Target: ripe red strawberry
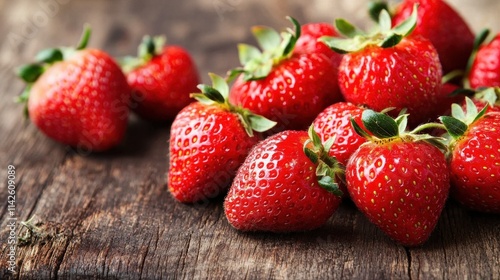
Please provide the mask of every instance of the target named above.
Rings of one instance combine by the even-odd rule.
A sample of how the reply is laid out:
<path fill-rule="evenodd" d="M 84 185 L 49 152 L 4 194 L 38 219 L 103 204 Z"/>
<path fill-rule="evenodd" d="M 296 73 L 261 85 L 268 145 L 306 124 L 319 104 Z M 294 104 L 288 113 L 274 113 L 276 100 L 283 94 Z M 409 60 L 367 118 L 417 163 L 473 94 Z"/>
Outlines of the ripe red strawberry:
<path fill-rule="evenodd" d="M 322 145 L 318 135 L 314 131 L 311 126 L 309 133 L 302 131 L 284 131 L 265 139 L 254 147 L 239 170 L 229 191 L 224 203 L 225 214 L 230 224 L 238 230 L 247 231 L 259 231 L 286 232 L 312 230 L 323 225 L 338 207 L 341 201 L 341 194 L 335 181 L 338 176 L 342 176 L 343 172 L 337 165 L 336 161 L 327 154 L 328 147 Z"/>
<path fill-rule="evenodd" d="M 279 33 L 268 27 L 255 26 L 252 30 L 262 48 L 263 52 L 252 46 L 240 44 L 239 49 L 240 61 L 243 67 L 232 71 L 231 78 L 241 73 L 232 87 L 230 94 L 230 101 L 279 123 L 272 131 L 276 132 L 287 129 L 306 129 L 314 119 L 316 115 L 329 105 L 341 99 L 336 79 L 337 73 L 337 68 L 331 56 L 325 55 L 325 51 L 319 43 L 309 43 L 304 40 L 308 38 L 315 38 L 317 34 L 309 33 L 303 41 L 299 42 L 301 47 L 296 51 L 295 45 L 301 36 L 301 27 L 295 20 L 291 19 L 295 26 L 295 34 L 291 31 L 283 32 L 280 39 Z"/>
<path fill-rule="evenodd" d="M 275 123 L 241 108 L 234 106 L 226 100 L 229 89 L 224 79 L 214 74 L 210 74 L 213 86 L 202 85 L 198 86 L 202 92 L 193 96 L 200 101 L 189 104 L 179 113 L 173 122 L 171 128 L 168 181 L 168 188 L 171 193 L 178 201 L 192 203 L 212 198 L 219 195 L 228 188 L 237 170 L 250 150 L 261 138 L 259 134 L 254 134 L 253 131 L 262 132 L 272 127 Z"/>
<path fill-rule="evenodd" d="M 334 141 L 329 151 L 329 155 L 336 158 L 339 163 L 345 165 L 350 157 L 366 139 L 356 133 L 351 124 L 350 120 L 352 118 L 356 121 L 361 121 L 361 116 L 365 108 L 360 107 L 348 102 L 338 102 L 328 107 L 317 116 L 313 123 L 314 129 L 318 134 L 323 142 L 325 142 L 334 137 Z"/>
<path fill-rule="evenodd" d="M 441 66 L 436 52 L 430 41 L 420 37 L 406 37 L 415 27 L 417 16 L 417 10 L 415 6 L 414 12 L 408 20 L 391 29 L 391 22 L 389 14 L 384 9 L 380 14 L 380 32 L 368 35 L 341 19 L 336 20 L 336 28 L 348 38 L 333 38 L 325 37 L 321 39 L 334 50 L 345 53 L 339 67 L 338 80 L 343 95 L 346 101 L 360 105 L 364 105 L 377 111 L 381 111 L 390 107 L 396 108 L 390 112 L 395 116 L 405 107 L 413 117 L 411 124 L 413 126 L 427 121 L 436 115 L 437 100 L 441 87 Z"/>
<path fill-rule="evenodd" d="M 314 129 L 318 134 L 322 142 L 333 141 L 328 154 L 336 159 L 341 165 L 345 166 L 351 156 L 358 148 L 362 144 L 367 141 L 365 138 L 357 134 L 353 128 L 350 121 L 352 117 L 355 121 L 361 121 L 361 116 L 364 108 L 360 107 L 348 102 L 338 102 L 328 107 L 319 114 L 313 122 Z M 348 194 L 346 186 L 343 182 L 339 182 L 339 186 L 346 197 Z"/>
<path fill-rule="evenodd" d="M 43 133 L 54 140 L 73 147 L 83 152 L 106 150 L 117 145 L 121 140 L 125 132 L 128 119 L 130 91 L 125 77 L 120 68 L 108 54 L 98 49 L 85 49 L 90 35 L 90 29 L 86 28 L 83 36 L 77 48 L 48 49 L 40 52 L 37 56 L 36 63 L 20 67 L 19 74 L 22 79 L 27 82 L 27 86 L 19 101 L 27 101 L 27 108 L 30 119 Z"/>
<path fill-rule="evenodd" d="M 349 195 L 360 211 L 364 213 L 372 223 L 376 225 L 392 239 L 406 246 L 414 246 L 422 244 L 428 239 L 436 224 L 443 208 L 449 192 L 449 173 L 444 153 L 430 142 L 437 143 L 437 139 L 429 135 L 415 134 L 428 126 L 417 127 L 413 132 L 405 132 L 407 115 L 401 115 L 395 120 L 382 113 L 376 113 L 371 110 L 365 110 L 362 119 L 364 125 L 374 136 L 370 136 L 353 120 L 353 125 L 360 134 L 366 136 L 370 141 L 360 146 L 350 159 L 346 167 L 346 179 L 348 187 Z"/>
<path fill-rule="evenodd" d="M 500 33 L 495 36 L 489 43 L 483 43 L 488 34 L 487 30 L 482 36 L 478 36 L 477 48 L 477 52 L 474 53 L 471 58 L 472 63 L 468 75 L 468 86 L 473 89 L 477 89 L 481 87 L 500 87 Z"/>
<path fill-rule="evenodd" d="M 467 107 L 465 113 L 460 106 L 454 104 L 452 110 L 452 117 L 441 117 L 441 120 L 446 127 L 449 135 L 451 136 L 449 163 L 451 173 L 452 195 L 455 199 L 465 206 L 473 210 L 484 212 L 500 213 L 500 112 L 487 112 L 486 107 L 478 113 L 477 108 L 471 100 L 467 98 Z"/>
<path fill-rule="evenodd" d="M 443 0 L 404 0 L 397 8 L 393 18 L 394 24 L 398 24 L 404 21 L 412 12 L 414 5 L 419 3 L 419 9 L 417 25 L 411 36 L 423 36 L 430 40 L 438 52 L 444 74 L 456 70 L 465 70 L 468 59 L 473 49 L 474 34 L 460 14 L 456 11 Z"/>
<path fill-rule="evenodd" d="M 132 89 L 132 98 L 131 109 L 140 116 L 146 119 L 156 121 L 161 121 L 172 120 L 180 110 L 193 101 L 189 94 L 197 91 L 197 86 L 200 80 L 198 75 L 197 68 L 189 53 L 183 48 L 179 46 L 164 46 L 165 38 L 161 37 L 152 38 L 146 35 L 138 49 L 138 58 L 126 57 L 123 62 L 123 67 L 127 75 L 127 79 L 129 84 Z"/>

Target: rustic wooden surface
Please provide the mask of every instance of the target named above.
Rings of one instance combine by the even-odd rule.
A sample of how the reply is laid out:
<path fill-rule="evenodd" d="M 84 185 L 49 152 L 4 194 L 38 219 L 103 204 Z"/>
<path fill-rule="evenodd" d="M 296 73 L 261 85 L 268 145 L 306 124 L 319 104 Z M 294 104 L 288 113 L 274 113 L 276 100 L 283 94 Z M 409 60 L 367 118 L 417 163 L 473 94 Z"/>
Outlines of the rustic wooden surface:
<path fill-rule="evenodd" d="M 344 203 L 326 226 L 311 232 L 279 235 L 239 233 L 231 228 L 224 217 L 221 199 L 194 205 L 176 203 L 167 192 L 166 179 L 169 126 L 151 124 L 132 117 L 126 138 L 120 146 L 106 153 L 85 155 L 47 139 L 31 123 L 23 121 L 20 106 L 11 101 L 22 89 L 22 83 L 12 75 L 14 67 L 31 60 L 37 51 L 50 46 L 69 45 L 77 42 L 83 23 L 89 22 L 94 30 L 91 46 L 102 48 L 118 57 L 133 53 L 143 34 L 167 34 L 170 43 L 184 45 L 193 54 L 205 82 L 209 71 L 224 74 L 226 70 L 237 65 L 236 42 L 252 42 L 248 27 L 257 24 L 265 24 L 280 28 L 288 25 L 284 15 L 293 15 L 301 21 L 330 21 L 341 16 L 366 25 L 364 10 L 367 1 L 316 0 L 308 7 L 299 0 L 251 1 L 236 0 L 148 1 L 49 0 L 29 1 L 0 1 L 0 106 L 0 173 L 2 206 L 7 200 L 7 167 L 10 163 L 16 167 L 16 199 L 17 235 L 25 234 L 18 223 L 34 215 L 45 235 L 17 249 L 17 274 L 12 275 L 7 272 L 7 207 L 0 208 L 0 278 L 28 279 L 69 278 L 153 279 L 168 278 L 254 279 L 259 278 L 284 279 L 388 279 L 500 279 L 500 217 L 469 212 L 450 201 L 429 241 L 420 248 L 406 248 L 393 243 L 359 213 L 352 203 Z M 486 25 L 496 32 L 500 31 L 500 21 L 494 11 L 500 11 L 500 2 L 495 0 L 449 0 L 451 4 L 464 14 L 476 32 Z"/>

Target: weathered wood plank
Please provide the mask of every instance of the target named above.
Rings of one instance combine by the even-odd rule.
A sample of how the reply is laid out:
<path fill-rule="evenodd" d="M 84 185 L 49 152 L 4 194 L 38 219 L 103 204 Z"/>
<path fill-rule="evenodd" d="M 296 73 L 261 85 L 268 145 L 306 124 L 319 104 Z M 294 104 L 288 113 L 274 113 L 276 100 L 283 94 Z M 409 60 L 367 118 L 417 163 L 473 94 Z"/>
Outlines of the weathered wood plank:
<path fill-rule="evenodd" d="M 283 279 L 340 278 L 365 279 L 414 279 L 459 278 L 500 279 L 500 217 L 469 212 L 452 203 L 448 204 L 435 232 L 423 247 L 408 249 L 393 243 L 355 209 L 353 203 L 345 202 L 325 227 L 311 232 L 290 234 L 239 233 L 230 227 L 223 214 L 221 198 L 197 205 L 183 205 L 173 200 L 166 188 L 168 124 L 157 125 L 138 120 L 133 117 L 125 141 L 114 150 L 101 154 L 84 155 L 53 142 L 45 137 L 31 124 L 24 122 L 20 113 L 21 107 L 10 102 L 23 88 L 12 72 L 14 65 L 29 61 L 39 49 L 55 45 L 70 45 L 77 41 L 83 23 L 88 22 L 95 28 L 91 45 L 102 48 L 117 56 L 133 53 L 143 34 L 167 34 L 171 43 L 187 46 L 199 65 L 202 78 L 207 82 L 207 71 L 224 74 L 226 70 L 237 65 L 236 42 L 253 42 L 248 28 L 255 24 L 265 24 L 280 28 L 289 24 L 283 17 L 291 13 L 301 21 L 328 21 L 340 16 L 365 24 L 363 8 L 367 1 L 314 1 L 315 5 L 308 8 L 300 1 L 244 1 L 238 0 L 188 1 L 112 1 L 46 0 L 42 1 L 0 1 L 0 34 L 7 38 L 0 46 L 0 101 L 0 162 L 5 169 L 8 164 L 16 165 L 17 198 L 16 205 L 18 221 L 26 220 L 34 214 L 46 236 L 18 249 L 17 260 L 19 274 L 12 276 L 6 272 L 8 247 L 4 240 L 7 233 L 7 209 L 0 209 L 1 243 L 0 278 L 38 279 L 75 278 L 155 279 L 174 278 L 220 278 L 233 279 L 260 278 Z M 498 20 L 483 16 L 463 0 L 449 0 L 454 6 L 470 13 L 474 30 L 489 22 L 498 28 Z M 495 0 L 483 0 L 473 2 L 483 11 L 499 5 Z M 48 19 L 45 23 L 35 17 L 43 11 Z M 7 193 L 2 189 L 0 201 L 7 201 Z M 6 173 L 1 171 L 0 181 L 6 182 Z M 21 36 L 21 40 L 13 41 L 12 34 Z M 52 3 L 53 10 L 47 10 L 47 3 Z"/>

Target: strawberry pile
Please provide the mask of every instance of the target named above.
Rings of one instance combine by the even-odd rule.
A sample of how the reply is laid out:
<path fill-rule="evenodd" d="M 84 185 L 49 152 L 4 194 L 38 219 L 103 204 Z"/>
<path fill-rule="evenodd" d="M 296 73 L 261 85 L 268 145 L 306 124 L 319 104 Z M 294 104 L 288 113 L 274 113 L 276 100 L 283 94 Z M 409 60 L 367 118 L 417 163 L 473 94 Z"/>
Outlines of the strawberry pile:
<path fill-rule="evenodd" d="M 75 149 L 80 153 L 99 152 L 111 149 L 120 143 L 126 131 L 130 109 L 145 119 L 155 121 L 167 121 L 173 119 L 180 110 L 193 101 L 189 93 L 196 91 L 199 80 L 196 66 L 187 51 L 177 46 L 163 46 L 164 38 L 153 38 L 146 36 L 138 49 L 139 57 L 125 57 L 120 64 L 103 50 L 86 48 L 92 31 L 86 26 L 78 46 L 46 49 L 39 52 L 34 63 L 23 65 L 17 69 L 17 74 L 27 85 L 17 101 L 26 104 L 26 115 L 42 132 L 52 139 Z"/>
<path fill-rule="evenodd" d="M 132 110 L 145 119 L 156 121 L 172 120 L 169 147 L 168 189 L 175 199 L 184 203 L 202 203 L 224 195 L 224 212 L 229 224 L 241 231 L 286 232 L 312 230 L 325 224 L 344 200 L 350 199 L 365 216 L 391 239 L 405 246 L 419 246 L 427 241 L 434 229 L 449 197 L 470 210 L 500 214 L 500 34 L 491 39 L 487 30 L 475 36 L 461 16 L 443 0 L 404 0 L 393 9 L 381 1 L 371 5 L 369 13 L 377 23 L 372 32 L 365 32 L 343 19 L 336 19 L 333 25 L 325 23 L 308 23 L 302 26 L 294 19 L 288 17 L 294 28 L 279 32 L 266 26 L 257 26 L 251 29 L 260 48 L 245 44 L 238 45 L 240 66 L 228 71 L 225 78 L 210 72 L 211 85 L 199 85 L 196 67 L 185 50 L 179 47 L 163 47 L 161 38 L 145 37 L 137 58 L 125 58 L 121 69 L 102 51 L 84 49 L 88 35 L 76 49 L 51 50 L 42 52 L 35 63 L 20 68 L 19 74 L 29 84 L 22 99 L 28 102 L 28 114 L 35 124 L 49 137 L 71 146 L 99 151 L 108 149 L 117 144 L 124 133 L 128 111 Z"/>

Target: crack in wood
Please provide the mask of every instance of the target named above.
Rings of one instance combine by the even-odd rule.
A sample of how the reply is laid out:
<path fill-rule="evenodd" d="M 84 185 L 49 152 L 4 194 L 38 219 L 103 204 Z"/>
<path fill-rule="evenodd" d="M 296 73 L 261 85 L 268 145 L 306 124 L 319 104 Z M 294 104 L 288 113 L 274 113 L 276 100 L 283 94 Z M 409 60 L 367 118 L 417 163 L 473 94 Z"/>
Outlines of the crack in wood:
<path fill-rule="evenodd" d="M 410 249 L 407 247 L 404 248 L 406 253 L 407 258 L 408 272 L 407 271 L 408 279 L 411 280 L 412 278 L 412 258 Z"/>

